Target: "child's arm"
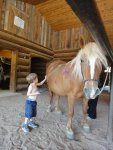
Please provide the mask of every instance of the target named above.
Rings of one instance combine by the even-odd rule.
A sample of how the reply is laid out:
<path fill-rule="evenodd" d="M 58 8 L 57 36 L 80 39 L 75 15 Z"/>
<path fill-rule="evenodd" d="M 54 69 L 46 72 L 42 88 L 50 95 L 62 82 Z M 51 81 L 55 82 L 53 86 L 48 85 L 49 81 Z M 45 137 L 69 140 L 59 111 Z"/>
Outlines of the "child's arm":
<path fill-rule="evenodd" d="M 47 77 L 46 75 L 45 78 L 45 79 L 39 83 L 37 83 L 37 86 L 40 86 L 41 85 L 46 81 Z"/>
<path fill-rule="evenodd" d="M 37 92 L 32 93 L 32 86 L 31 84 L 28 88 L 27 96 L 35 96 L 39 94 L 41 93 L 37 91 Z"/>

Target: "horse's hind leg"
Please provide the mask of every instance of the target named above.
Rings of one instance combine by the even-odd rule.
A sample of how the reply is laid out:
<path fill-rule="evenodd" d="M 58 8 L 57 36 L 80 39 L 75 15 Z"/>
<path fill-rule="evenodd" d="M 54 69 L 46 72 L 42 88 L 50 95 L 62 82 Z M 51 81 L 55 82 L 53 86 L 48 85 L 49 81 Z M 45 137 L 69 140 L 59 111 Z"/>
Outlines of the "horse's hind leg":
<path fill-rule="evenodd" d="M 56 96 L 55 105 L 55 110 L 58 114 L 62 114 L 62 112 L 59 106 L 59 104 L 60 96 Z"/>
<path fill-rule="evenodd" d="M 49 105 L 47 111 L 47 112 L 51 112 L 52 110 L 53 97 L 53 92 L 51 91 L 49 91 L 50 98 Z"/>

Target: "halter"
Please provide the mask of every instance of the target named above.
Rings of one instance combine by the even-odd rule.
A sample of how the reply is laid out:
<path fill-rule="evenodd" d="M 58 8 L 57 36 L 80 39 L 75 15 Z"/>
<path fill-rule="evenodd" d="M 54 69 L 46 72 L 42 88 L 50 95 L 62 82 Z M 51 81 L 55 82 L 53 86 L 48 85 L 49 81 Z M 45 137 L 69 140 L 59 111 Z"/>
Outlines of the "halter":
<path fill-rule="evenodd" d="M 97 94 L 100 95 L 103 91 L 105 86 L 108 78 L 108 74 L 110 79 L 110 77 L 111 67 L 107 67 L 106 70 L 103 71 L 106 72 L 106 75 L 102 88 L 101 88 L 99 93 Z M 82 64 L 81 67 L 81 71 L 83 79 L 84 85 L 86 82 L 93 81 L 99 83 L 99 80 L 91 79 L 84 79 L 84 75 L 82 69 Z M 82 63 L 82 60 L 81 61 Z"/>
<path fill-rule="evenodd" d="M 98 80 L 92 79 L 87 79 L 82 81 L 84 82 L 84 83 L 89 81 L 100 82 Z"/>
<path fill-rule="evenodd" d="M 111 67 L 108 66 L 106 70 L 103 71 L 106 72 L 106 76 L 102 87 L 99 93 L 97 94 L 100 95 L 103 91 L 105 86 L 108 78 L 108 74 L 110 79 Z M 89 81 L 100 82 L 98 80 L 92 79 L 88 79 L 84 80 L 84 78 L 83 73 L 81 68 L 81 70 L 83 78 L 83 80 L 84 84 Z M 109 82 L 110 82 L 110 81 L 109 80 Z"/>

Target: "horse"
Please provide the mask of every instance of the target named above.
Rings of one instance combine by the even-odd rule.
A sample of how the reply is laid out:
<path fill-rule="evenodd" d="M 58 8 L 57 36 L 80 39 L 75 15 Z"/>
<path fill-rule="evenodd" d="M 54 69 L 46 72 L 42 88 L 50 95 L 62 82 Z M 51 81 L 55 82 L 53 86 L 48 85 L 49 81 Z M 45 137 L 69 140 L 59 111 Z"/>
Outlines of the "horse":
<path fill-rule="evenodd" d="M 51 111 L 51 107 L 53 95 L 52 93 L 53 93 L 59 96 L 67 96 L 68 102 L 68 119 L 66 129 L 66 134 L 68 139 L 74 139 L 74 132 L 72 128 L 72 120 L 74 113 L 74 105 L 76 100 L 82 98 L 83 102 L 83 129 L 89 132 L 90 131 L 90 127 L 88 124 L 87 117 L 88 101 L 91 99 L 95 99 L 100 92 L 100 90 L 98 87 L 99 76 L 100 76 L 102 69 L 103 65 L 106 68 L 108 65 L 106 57 L 104 53 L 98 45 L 94 42 L 89 42 L 89 43 L 84 46 L 84 47 L 80 49 L 76 57 L 74 57 L 71 61 L 67 62 L 65 62 L 61 60 L 55 60 L 51 62 L 46 66 L 47 84 L 49 91 L 51 94 L 50 105 L 48 106 L 48 110 Z M 59 110 L 59 98 L 56 102 L 56 110 L 60 111 Z"/>

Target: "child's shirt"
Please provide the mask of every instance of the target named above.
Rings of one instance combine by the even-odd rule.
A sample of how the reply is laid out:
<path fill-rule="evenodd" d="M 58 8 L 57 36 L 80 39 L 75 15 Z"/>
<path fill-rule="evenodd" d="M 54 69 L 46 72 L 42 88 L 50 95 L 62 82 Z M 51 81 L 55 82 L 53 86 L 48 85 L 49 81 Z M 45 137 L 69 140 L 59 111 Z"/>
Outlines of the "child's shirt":
<path fill-rule="evenodd" d="M 34 87 L 31 85 L 29 85 L 28 89 L 28 93 L 32 93 L 30 94 L 34 93 L 38 93 L 38 89 L 37 86 L 34 86 Z M 36 101 L 37 96 L 38 94 L 32 96 L 30 96 L 32 95 L 28 96 L 28 100 L 29 99 L 32 101 Z M 39 94 L 40 94 L 40 93 L 39 92 Z"/>

